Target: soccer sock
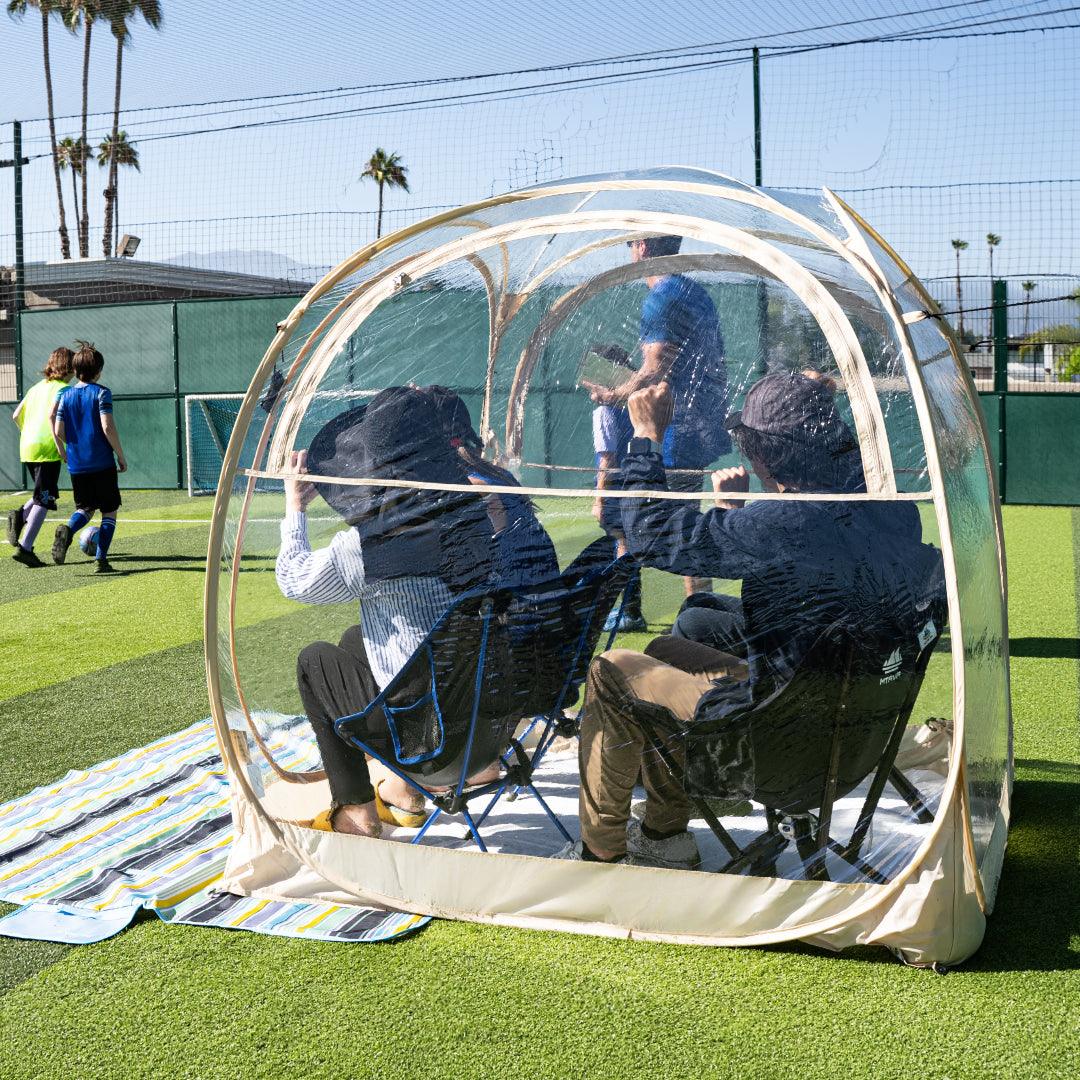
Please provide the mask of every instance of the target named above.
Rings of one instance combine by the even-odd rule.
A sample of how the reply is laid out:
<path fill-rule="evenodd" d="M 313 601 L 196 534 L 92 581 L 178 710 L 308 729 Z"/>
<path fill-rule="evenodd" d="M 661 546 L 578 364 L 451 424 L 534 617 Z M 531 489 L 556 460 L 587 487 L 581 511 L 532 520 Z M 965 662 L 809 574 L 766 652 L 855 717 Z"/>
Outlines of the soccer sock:
<path fill-rule="evenodd" d="M 32 551 L 35 540 L 46 517 L 48 511 L 45 507 L 34 504 L 26 515 L 23 535 L 18 545 L 27 551 Z"/>
<path fill-rule="evenodd" d="M 106 558 L 109 546 L 112 540 L 116 526 L 116 521 L 115 517 L 107 516 L 103 516 L 99 528 L 97 546 L 97 559 L 103 562 Z"/>
<path fill-rule="evenodd" d="M 71 516 L 68 522 L 68 527 L 75 533 L 88 523 L 90 519 L 88 515 L 81 510 L 77 509 Z"/>
<path fill-rule="evenodd" d="M 22 507 L 24 514 L 29 514 L 30 511 L 35 504 L 32 496 Z"/>

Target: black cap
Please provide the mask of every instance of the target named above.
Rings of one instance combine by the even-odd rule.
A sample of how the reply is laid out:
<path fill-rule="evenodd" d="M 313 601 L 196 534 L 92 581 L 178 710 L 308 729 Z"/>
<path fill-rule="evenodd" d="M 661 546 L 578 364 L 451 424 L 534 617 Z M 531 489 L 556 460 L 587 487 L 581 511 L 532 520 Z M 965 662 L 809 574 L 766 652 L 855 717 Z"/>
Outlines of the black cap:
<path fill-rule="evenodd" d="M 777 373 L 764 376 L 748 390 L 742 409 L 730 413 L 725 422 L 726 430 L 736 434 L 741 427 L 808 446 L 813 446 L 837 452 L 852 448 L 855 444 L 852 432 L 838 411 L 832 390 L 826 382 L 797 373 Z"/>

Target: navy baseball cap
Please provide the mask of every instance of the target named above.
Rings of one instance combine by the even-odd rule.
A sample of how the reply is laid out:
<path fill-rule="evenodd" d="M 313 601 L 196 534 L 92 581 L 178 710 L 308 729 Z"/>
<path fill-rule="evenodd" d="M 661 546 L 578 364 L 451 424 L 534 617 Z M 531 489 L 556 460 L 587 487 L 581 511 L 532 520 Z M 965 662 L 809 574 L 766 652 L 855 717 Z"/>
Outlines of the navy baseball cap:
<path fill-rule="evenodd" d="M 737 436 L 739 429 L 748 429 L 808 446 L 814 446 L 837 452 L 852 448 L 856 445 L 851 430 L 838 411 L 833 391 L 826 382 L 797 373 L 777 373 L 764 376 L 749 389 L 742 409 L 731 412 L 725 421 L 725 428 Z"/>

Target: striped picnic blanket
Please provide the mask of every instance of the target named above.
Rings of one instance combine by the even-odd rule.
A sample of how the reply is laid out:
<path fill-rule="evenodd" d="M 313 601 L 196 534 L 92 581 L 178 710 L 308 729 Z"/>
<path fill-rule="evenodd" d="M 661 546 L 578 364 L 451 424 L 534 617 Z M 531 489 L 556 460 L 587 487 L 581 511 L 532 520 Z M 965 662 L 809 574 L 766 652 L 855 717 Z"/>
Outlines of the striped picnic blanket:
<path fill-rule="evenodd" d="M 0 806 L 0 900 L 22 906 L 0 920 L 0 935 L 79 943 L 103 940 L 127 926 L 141 909 L 151 910 L 166 922 L 244 929 L 270 934 L 332 941 L 378 941 L 398 937 L 429 922 L 426 916 L 346 905 L 268 900 L 214 891 L 224 868 L 232 834 L 228 787 L 210 720 L 83 771 L 71 771 L 60 780 Z M 273 746 L 277 760 L 291 768 L 313 768 L 318 756 L 305 724 L 278 733 Z"/>

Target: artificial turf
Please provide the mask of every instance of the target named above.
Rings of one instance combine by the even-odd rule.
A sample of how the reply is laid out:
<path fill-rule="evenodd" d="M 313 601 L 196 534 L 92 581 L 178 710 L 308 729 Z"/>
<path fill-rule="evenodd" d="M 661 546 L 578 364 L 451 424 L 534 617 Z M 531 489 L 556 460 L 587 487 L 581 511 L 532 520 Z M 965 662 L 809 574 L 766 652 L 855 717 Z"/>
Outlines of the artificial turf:
<path fill-rule="evenodd" d="M 1017 767 L 1013 825 L 1001 889 L 981 952 L 945 977 L 903 968 L 882 949 L 859 949 L 837 956 L 798 946 L 722 950 L 614 941 L 441 922 L 393 945 L 345 946 L 143 922 L 109 942 L 77 949 L 0 939 L 0 1077 L 222 1077 L 226 1076 L 441 1077 L 537 1077 L 1076 1076 L 1080 1071 L 1077 1004 L 1080 1000 L 1080 916 L 1077 574 L 1080 557 L 1080 511 L 1011 507 L 1006 509 Z M 161 493 L 128 493 L 114 551 L 125 577 L 103 582 L 90 577 L 78 554 L 64 567 L 30 572 L 5 560 L 0 568 L 1 736 L 0 800 L 183 726 L 207 714 L 200 636 L 202 565 L 209 503 Z M 300 631 L 266 594 L 246 629 L 253 652 Z M 674 596 L 650 581 L 646 588 L 650 620 L 662 619 Z M 133 525 L 131 517 L 167 520 Z"/>

